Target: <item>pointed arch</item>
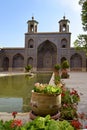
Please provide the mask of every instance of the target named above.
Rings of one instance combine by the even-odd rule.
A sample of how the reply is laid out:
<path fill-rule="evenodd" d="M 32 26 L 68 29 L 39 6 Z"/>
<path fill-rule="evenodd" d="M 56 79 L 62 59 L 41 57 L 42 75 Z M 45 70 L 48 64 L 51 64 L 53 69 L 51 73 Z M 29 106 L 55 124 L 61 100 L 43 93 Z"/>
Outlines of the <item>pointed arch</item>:
<path fill-rule="evenodd" d="M 63 31 L 66 31 L 66 24 L 63 24 Z"/>
<path fill-rule="evenodd" d="M 61 63 L 62 63 L 66 60 L 68 60 L 64 57 L 61 58 Z"/>
<path fill-rule="evenodd" d="M 75 54 L 71 56 L 70 60 L 70 64 L 71 70 L 82 70 L 82 58 L 80 54 L 76 53 Z"/>
<path fill-rule="evenodd" d="M 24 67 L 24 57 L 19 53 L 17 53 L 17 54 L 13 56 L 13 65 L 11 65 L 15 68 Z"/>
<path fill-rule="evenodd" d="M 28 48 L 33 48 L 34 47 L 34 43 L 33 39 L 29 39 L 28 44 Z"/>
<path fill-rule="evenodd" d="M 4 71 L 8 71 L 9 65 L 9 58 L 8 57 L 4 57 L 3 62 L 3 69 Z"/>
<path fill-rule="evenodd" d="M 27 61 L 27 65 L 31 65 L 33 68 L 33 58 L 31 57 L 29 57 Z"/>
<path fill-rule="evenodd" d="M 67 40 L 65 38 L 61 40 L 61 48 L 67 48 Z"/>
<path fill-rule="evenodd" d="M 53 66 L 54 68 L 54 64 L 56 64 L 57 60 L 57 48 L 55 44 L 48 40 L 45 41 L 38 46 L 37 53 L 37 67 L 39 71 L 39 69 L 46 70 L 52 70 Z"/>

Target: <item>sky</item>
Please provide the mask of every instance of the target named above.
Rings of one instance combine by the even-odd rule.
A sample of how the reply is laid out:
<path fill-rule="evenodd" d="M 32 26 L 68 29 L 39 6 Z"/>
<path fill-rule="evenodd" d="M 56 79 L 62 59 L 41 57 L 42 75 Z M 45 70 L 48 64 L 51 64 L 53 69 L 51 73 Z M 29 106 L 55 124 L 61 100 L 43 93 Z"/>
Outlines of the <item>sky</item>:
<path fill-rule="evenodd" d="M 0 0 L 0 48 L 7 47 L 24 47 L 25 45 L 25 33 L 27 33 L 28 27 L 27 22 L 29 19 L 30 21 L 33 15 L 34 17 L 34 19 L 39 22 L 38 27 L 38 32 L 58 32 L 59 30 L 59 24 L 58 22 L 63 18 L 64 14 L 66 18 L 70 20 L 69 30 L 72 34 L 71 35 L 71 46 L 73 46 L 73 42 L 74 42 L 78 35 L 84 33 L 83 28 L 82 30 L 81 12 L 81 7 L 78 3 L 79 0 Z"/>

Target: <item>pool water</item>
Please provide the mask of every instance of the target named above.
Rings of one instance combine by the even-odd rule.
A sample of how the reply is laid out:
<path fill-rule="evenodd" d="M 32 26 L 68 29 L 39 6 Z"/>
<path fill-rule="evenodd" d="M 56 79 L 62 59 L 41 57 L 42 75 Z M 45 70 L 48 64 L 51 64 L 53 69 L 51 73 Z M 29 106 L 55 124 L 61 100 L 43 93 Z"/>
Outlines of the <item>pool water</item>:
<path fill-rule="evenodd" d="M 38 74 L 35 74 L 34 78 L 27 75 L 22 75 L 10 76 L 0 77 L 0 112 L 11 112 L 15 111 L 20 112 L 28 112 L 30 110 L 30 106 L 31 90 L 33 89 L 34 85 L 36 82 L 45 83 L 49 83 L 49 81 L 51 77 L 51 73 L 46 74 L 42 73 Z"/>

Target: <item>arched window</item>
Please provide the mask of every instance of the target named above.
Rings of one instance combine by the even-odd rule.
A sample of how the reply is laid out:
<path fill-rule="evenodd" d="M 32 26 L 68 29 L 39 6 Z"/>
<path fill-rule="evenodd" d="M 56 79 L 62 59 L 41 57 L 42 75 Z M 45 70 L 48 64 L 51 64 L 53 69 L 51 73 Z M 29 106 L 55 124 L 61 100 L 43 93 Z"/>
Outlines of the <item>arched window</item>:
<path fill-rule="evenodd" d="M 31 57 L 29 57 L 27 63 L 27 65 L 31 65 L 33 68 L 33 58 Z"/>
<path fill-rule="evenodd" d="M 63 24 L 63 29 L 61 30 L 66 31 L 66 24 Z"/>
<path fill-rule="evenodd" d="M 67 46 L 67 40 L 66 39 L 62 39 L 61 42 L 61 48 L 66 48 Z"/>
<path fill-rule="evenodd" d="M 32 33 L 34 29 L 34 28 L 32 23 L 30 26 L 30 29 Z"/>
<path fill-rule="evenodd" d="M 28 48 L 33 48 L 34 47 L 34 43 L 33 39 L 30 39 L 28 42 Z"/>

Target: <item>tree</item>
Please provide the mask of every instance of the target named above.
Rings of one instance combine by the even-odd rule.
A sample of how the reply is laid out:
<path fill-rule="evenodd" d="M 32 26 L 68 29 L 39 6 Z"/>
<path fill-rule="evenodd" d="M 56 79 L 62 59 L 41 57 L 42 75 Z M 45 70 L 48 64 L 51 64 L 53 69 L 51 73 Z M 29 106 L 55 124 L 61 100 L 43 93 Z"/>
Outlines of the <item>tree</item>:
<path fill-rule="evenodd" d="M 75 41 L 74 44 L 77 50 L 78 48 L 80 51 L 80 49 L 84 51 L 87 56 L 87 35 L 86 34 L 84 35 L 85 34 L 80 34 Z M 81 13 L 81 17 L 83 29 L 85 31 L 87 31 L 87 0 L 80 0 L 79 3 L 82 7 Z"/>
<path fill-rule="evenodd" d="M 77 50 L 83 50 L 85 53 L 87 57 L 87 35 L 80 35 L 79 34 L 78 39 L 75 40 L 74 44 Z"/>
<path fill-rule="evenodd" d="M 87 31 L 87 0 L 80 0 L 79 3 L 82 7 L 81 16 L 83 28 L 84 31 Z"/>

